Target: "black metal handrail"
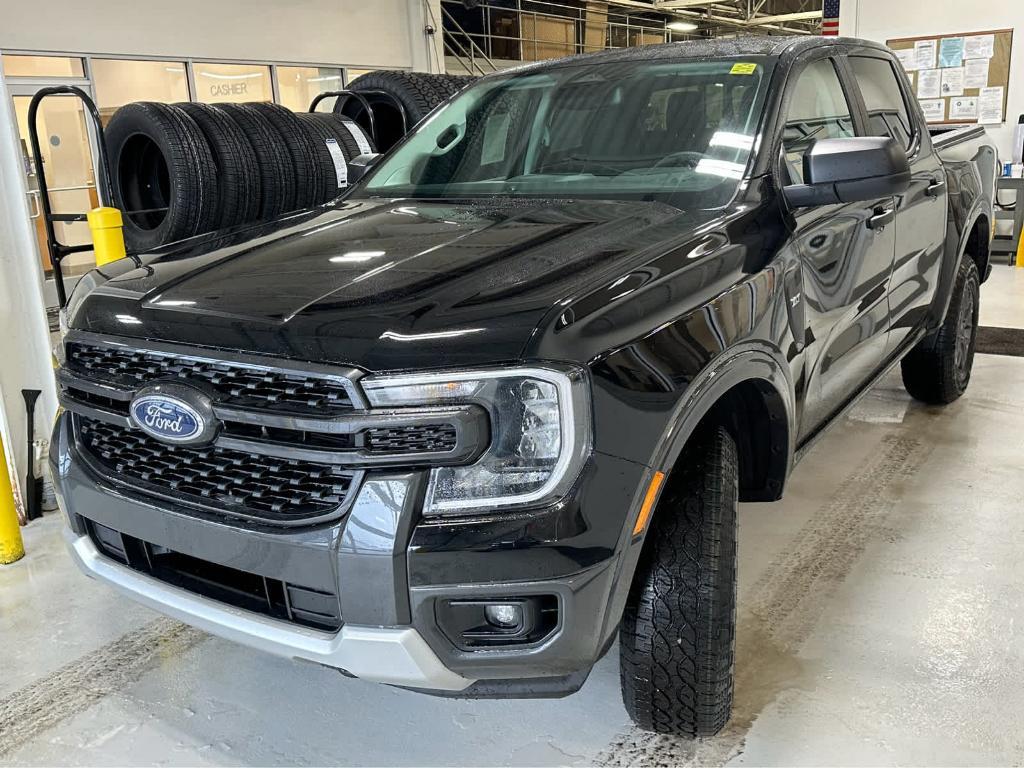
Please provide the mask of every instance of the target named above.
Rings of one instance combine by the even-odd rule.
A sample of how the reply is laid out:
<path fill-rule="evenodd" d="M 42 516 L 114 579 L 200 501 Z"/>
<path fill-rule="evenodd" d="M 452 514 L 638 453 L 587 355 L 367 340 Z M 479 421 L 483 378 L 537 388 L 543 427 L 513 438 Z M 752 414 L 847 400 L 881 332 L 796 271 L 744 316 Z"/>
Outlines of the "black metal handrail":
<path fill-rule="evenodd" d="M 112 185 L 107 157 L 102 124 L 97 106 L 86 92 L 75 86 L 51 86 L 42 88 L 34 94 L 29 106 L 28 125 L 30 142 L 39 185 L 39 198 L 42 218 L 46 229 L 48 256 L 55 278 L 55 287 L 59 306 L 63 308 L 68 303 L 61 265 L 62 260 L 69 255 L 92 250 L 92 244 L 68 245 L 57 240 L 54 223 L 59 222 L 65 223 L 86 221 L 86 214 L 53 214 L 40 145 L 37 120 L 38 108 L 43 99 L 52 95 L 75 96 L 83 102 L 94 126 L 96 142 L 96 155 L 93 164 L 96 181 L 97 196 L 101 206 L 110 206 Z"/>

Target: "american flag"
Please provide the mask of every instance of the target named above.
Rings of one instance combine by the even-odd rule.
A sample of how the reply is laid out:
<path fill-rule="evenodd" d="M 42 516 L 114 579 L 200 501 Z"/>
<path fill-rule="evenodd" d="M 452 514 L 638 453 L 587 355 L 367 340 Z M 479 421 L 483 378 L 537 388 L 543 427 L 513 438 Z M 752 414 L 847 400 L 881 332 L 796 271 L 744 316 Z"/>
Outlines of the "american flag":
<path fill-rule="evenodd" d="M 824 0 L 822 26 L 822 36 L 839 36 L 840 20 L 840 0 Z"/>

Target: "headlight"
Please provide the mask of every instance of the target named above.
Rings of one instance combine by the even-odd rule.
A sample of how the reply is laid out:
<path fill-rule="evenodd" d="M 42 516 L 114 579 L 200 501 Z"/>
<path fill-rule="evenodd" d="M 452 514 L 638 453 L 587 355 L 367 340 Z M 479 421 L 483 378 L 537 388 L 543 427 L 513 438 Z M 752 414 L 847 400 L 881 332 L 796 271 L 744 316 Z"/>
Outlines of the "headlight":
<path fill-rule="evenodd" d="M 575 480 L 591 449 L 589 385 L 581 368 L 535 367 L 498 370 L 370 377 L 360 381 L 373 407 L 418 406 L 467 402 L 482 405 L 490 414 L 491 440 L 487 451 L 472 465 L 432 469 L 423 512 L 429 515 L 477 514 L 485 509 L 546 503 L 562 496 Z"/>

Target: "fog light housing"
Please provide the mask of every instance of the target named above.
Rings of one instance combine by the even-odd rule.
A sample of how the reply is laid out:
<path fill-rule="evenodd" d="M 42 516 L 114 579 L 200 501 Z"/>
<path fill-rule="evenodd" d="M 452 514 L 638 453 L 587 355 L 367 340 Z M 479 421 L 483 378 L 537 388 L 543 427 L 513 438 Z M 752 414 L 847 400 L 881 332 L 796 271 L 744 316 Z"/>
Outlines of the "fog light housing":
<path fill-rule="evenodd" d="M 496 627 L 504 629 L 514 629 L 523 623 L 523 611 L 521 606 L 517 604 L 509 604 L 500 603 L 486 605 L 484 611 L 487 622 Z"/>
<path fill-rule="evenodd" d="M 438 627 L 455 646 L 463 650 L 473 650 L 481 648 L 509 647 L 529 645 L 542 641 L 554 632 L 559 622 L 559 602 L 556 595 L 537 595 L 539 596 L 505 597 L 494 599 L 440 599 L 435 604 L 435 614 Z"/>

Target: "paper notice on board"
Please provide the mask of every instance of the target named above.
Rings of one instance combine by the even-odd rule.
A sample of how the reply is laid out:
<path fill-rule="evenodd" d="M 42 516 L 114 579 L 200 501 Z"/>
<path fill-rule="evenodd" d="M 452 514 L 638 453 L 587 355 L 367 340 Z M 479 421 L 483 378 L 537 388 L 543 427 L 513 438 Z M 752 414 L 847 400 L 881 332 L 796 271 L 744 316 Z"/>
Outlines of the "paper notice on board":
<path fill-rule="evenodd" d="M 946 118 L 946 100 L 941 99 L 929 100 L 921 101 L 920 104 L 927 122 L 932 123 L 943 122 Z"/>
<path fill-rule="evenodd" d="M 1004 87 L 987 87 L 980 90 L 978 112 L 978 122 L 982 124 L 1000 124 L 1004 122 L 1003 106 L 1004 102 Z"/>
<path fill-rule="evenodd" d="M 906 71 L 911 72 L 918 69 L 917 60 L 917 53 L 916 49 L 906 49 L 902 50 L 894 51 Z"/>
<path fill-rule="evenodd" d="M 917 94 L 919 99 L 933 99 L 940 98 L 941 94 L 941 70 L 935 69 L 922 70 L 918 74 L 918 81 Z"/>
<path fill-rule="evenodd" d="M 965 62 L 964 72 L 965 70 L 964 88 L 968 89 L 983 88 L 988 87 L 989 77 L 990 59 L 970 59 Z"/>
<path fill-rule="evenodd" d="M 995 50 L 995 37 L 993 33 L 986 35 L 974 36 L 965 38 L 964 51 L 964 58 L 969 59 L 990 59 L 994 56 Z"/>
<path fill-rule="evenodd" d="M 961 67 L 964 59 L 964 37 L 957 37 L 955 38 L 944 38 L 940 41 L 939 52 L 939 67 L 946 68 Z"/>
<path fill-rule="evenodd" d="M 949 120 L 975 120 L 978 116 L 978 99 L 974 97 L 961 97 L 950 99 Z"/>
<path fill-rule="evenodd" d="M 917 41 L 915 47 L 918 69 L 932 69 L 936 68 L 938 43 L 936 39 Z"/>
<path fill-rule="evenodd" d="M 942 69 L 941 82 L 941 93 L 942 97 L 961 96 L 964 92 L 965 73 L 962 67 Z"/>

